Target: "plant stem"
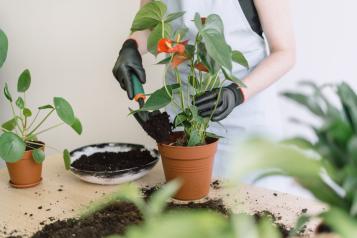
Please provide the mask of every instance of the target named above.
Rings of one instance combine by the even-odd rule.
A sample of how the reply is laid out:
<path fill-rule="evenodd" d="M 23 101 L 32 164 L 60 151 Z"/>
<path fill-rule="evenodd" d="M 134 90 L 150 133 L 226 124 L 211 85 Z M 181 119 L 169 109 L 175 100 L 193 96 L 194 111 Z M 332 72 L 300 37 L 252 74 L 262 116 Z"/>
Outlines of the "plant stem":
<path fill-rule="evenodd" d="M 23 133 L 20 126 L 19 125 L 17 121 L 17 118 L 16 121 L 16 126 L 19 131 L 18 134 L 22 136 L 23 136 Z M 15 112 L 15 110 L 12 102 L 10 103 L 12 112 L 14 118 L 18 117 L 17 116 Z"/>
<path fill-rule="evenodd" d="M 38 132 L 33 135 L 36 136 L 37 136 L 52 129 L 56 128 L 60 126 L 64 125 L 64 123 L 61 123 L 57 124 L 48 128 Z"/>
<path fill-rule="evenodd" d="M 162 38 L 165 38 L 165 24 L 164 20 L 161 21 L 162 25 Z"/>
<path fill-rule="evenodd" d="M 30 124 L 27 129 L 28 130 L 32 127 L 36 120 L 39 115 L 40 111 L 39 108 L 34 118 Z"/>
<path fill-rule="evenodd" d="M 32 131 L 28 134 L 28 136 L 32 135 L 48 118 L 55 110 L 56 109 L 52 109 L 43 119 Z"/>
<path fill-rule="evenodd" d="M 26 144 L 35 145 L 43 146 L 54 150 L 58 152 L 62 152 L 57 149 L 53 147 L 46 145 L 44 145 L 44 144 L 31 141 L 26 141 Z"/>
<path fill-rule="evenodd" d="M 177 69 L 175 69 L 176 77 L 180 86 L 180 90 L 181 104 L 181 110 L 184 111 L 185 109 L 184 97 L 183 92 L 183 87 L 181 78 L 180 74 Z"/>

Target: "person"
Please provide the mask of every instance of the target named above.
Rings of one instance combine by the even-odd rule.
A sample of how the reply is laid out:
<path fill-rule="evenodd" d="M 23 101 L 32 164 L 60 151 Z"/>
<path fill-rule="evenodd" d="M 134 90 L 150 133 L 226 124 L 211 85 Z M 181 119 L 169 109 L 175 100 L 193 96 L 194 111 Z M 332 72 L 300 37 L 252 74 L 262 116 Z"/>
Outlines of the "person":
<path fill-rule="evenodd" d="M 235 50 L 241 51 L 247 59 L 249 64 L 249 69 L 234 63 L 233 74 L 244 82 L 247 88 L 239 88 L 234 84 L 228 84 L 223 87 L 221 100 L 225 106 L 217 110 L 212 119 L 221 123 L 212 123 L 211 131 L 224 137 L 219 144 L 214 167 L 214 177 L 225 177 L 228 169 L 230 155 L 236 148 L 234 142 L 237 137 L 243 138 L 254 133 L 272 134 L 276 133 L 275 128 L 278 123 L 276 97 L 272 85 L 291 69 L 295 62 L 295 46 L 293 30 L 288 1 L 284 0 L 189 0 L 164 0 L 168 7 L 168 12 L 186 11 L 182 19 L 176 20 L 173 24 L 174 29 L 184 25 L 189 28 L 188 40 L 193 41 L 196 29 L 193 22 L 194 15 L 197 11 L 202 17 L 213 13 L 217 14 L 223 19 L 226 41 Z M 119 82 L 122 88 L 126 90 L 129 98 L 133 99 L 133 92 L 130 74 L 135 73 L 142 83 L 146 82 L 145 71 L 143 67 L 141 55 L 147 52 L 146 45 L 149 32 L 134 32 L 123 45 L 113 71 L 114 76 Z M 217 90 L 213 90 L 199 97 L 195 102 L 201 116 L 206 116 L 213 110 L 214 106 L 211 99 L 217 97 Z M 174 82 L 175 78 L 171 70 L 166 75 L 168 82 Z M 151 0 L 141 0 L 141 5 L 147 4 Z M 180 70 L 183 75 L 187 69 L 184 65 Z M 174 108 L 168 108 L 169 115 L 173 113 Z"/>

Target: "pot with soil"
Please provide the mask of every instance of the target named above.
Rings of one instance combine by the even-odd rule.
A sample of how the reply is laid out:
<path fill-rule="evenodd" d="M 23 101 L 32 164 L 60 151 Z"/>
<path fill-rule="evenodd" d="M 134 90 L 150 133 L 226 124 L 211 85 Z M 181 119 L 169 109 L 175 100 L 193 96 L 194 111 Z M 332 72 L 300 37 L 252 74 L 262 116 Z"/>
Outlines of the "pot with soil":
<path fill-rule="evenodd" d="M 40 149 L 44 152 L 44 143 L 40 142 L 37 143 L 43 146 L 39 145 L 32 149 L 28 147 L 27 148 L 21 159 L 16 162 L 12 163 L 6 162 L 10 178 L 10 182 L 9 182 L 12 187 L 19 188 L 28 188 L 33 187 L 37 185 L 41 182 L 42 178 L 42 163 L 37 163 L 33 156 L 33 151 L 36 149 Z"/>
<path fill-rule="evenodd" d="M 9 172 L 10 180 L 10 185 L 16 188 L 27 188 L 35 186 L 41 182 L 42 164 L 45 158 L 44 150 L 45 144 L 37 139 L 39 135 L 61 125 L 67 124 L 80 135 L 82 131 L 81 123 L 75 115 L 71 105 L 65 99 L 58 97 L 53 98 L 53 105 L 49 104 L 44 105 L 37 108 L 37 114 L 33 116 L 32 110 L 27 107 L 26 97 L 24 97 L 25 93 L 29 88 L 31 83 L 31 78 L 30 71 L 26 69 L 23 71 L 18 80 L 17 87 L 17 92 L 20 94 L 15 103 L 6 82 L 3 92 L 8 102 L 12 112 L 12 118 L 5 122 L 0 127 L 0 158 L 5 161 Z M 47 128 L 42 127 L 47 120 L 55 111 L 63 123 L 58 124 Z M 63 156 L 67 169 L 70 158 L 68 150 L 64 150 Z M 16 105 L 18 110 L 14 110 Z"/>
<path fill-rule="evenodd" d="M 181 200 L 198 200 L 208 195 L 210 187 L 214 157 L 217 149 L 218 139 L 208 137 L 206 140 L 207 144 L 189 147 L 185 146 L 176 145 L 176 139 L 183 136 L 182 132 L 175 132 L 171 138 L 171 143 L 158 143 L 159 151 L 161 155 L 166 181 L 170 181 L 179 178 L 182 183 L 181 187 L 174 197 L 175 198 Z"/>

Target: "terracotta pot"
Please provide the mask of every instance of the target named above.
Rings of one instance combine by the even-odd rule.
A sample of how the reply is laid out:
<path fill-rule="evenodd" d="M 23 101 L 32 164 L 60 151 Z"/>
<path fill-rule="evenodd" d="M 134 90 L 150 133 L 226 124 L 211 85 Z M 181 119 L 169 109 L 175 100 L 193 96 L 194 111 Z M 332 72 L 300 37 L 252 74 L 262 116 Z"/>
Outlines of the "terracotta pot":
<path fill-rule="evenodd" d="M 198 200 L 208 195 L 212 176 L 212 171 L 214 159 L 217 149 L 218 139 L 209 138 L 206 145 L 191 147 L 169 145 L 168 143 L 162 144 L 158 144 L 158 148 L 161 155 L 166 181 L 168 181 L 179 178 L 183 184 L 180 189 L 174 197 L 175 199 L 184 200 Z M 174 133 L 172 142 L 176 138 L 183 135 L 183 133 Z"/>
<path fill-rule="evenodd" d="M 10 182 L 9 182 L 12 187 L 19 188 L 28 188 L 33 187 L 39 184 L 42 180 L 42 164 L 39 164 L 35 162 L 32 156 L 32 150 L 27 150 L 24 154 L 22 158 L 18 161 L 14 163 L 6 163 L 9 172 L 10 178 Z M 40 149 L 44 150 L 44 146 Z"/>

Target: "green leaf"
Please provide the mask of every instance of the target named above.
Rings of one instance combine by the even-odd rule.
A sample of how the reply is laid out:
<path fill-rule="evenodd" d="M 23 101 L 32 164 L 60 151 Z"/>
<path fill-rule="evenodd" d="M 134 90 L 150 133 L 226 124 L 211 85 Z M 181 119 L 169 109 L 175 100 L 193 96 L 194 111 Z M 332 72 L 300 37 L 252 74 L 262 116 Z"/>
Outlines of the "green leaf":
<path fill-rule="evenodd" d="M 348 120 L 356 133 L 357 133 L 357 95 L 349 85 L 345 83 L 341 83 L 337 88 L 337 93 L 343 106 L 344 111 Z"/>
<path fill-rule="evenodd" d="M 301 215 L 303 216 L 300 216 L 296 223 L 294 227 L 289 233 L 289 237 L 293 237 L 300 236 L 298 235 L 302 233 L 305 228 L 305 225 L 310 221 L 311 217 L 305 215 Z"/>
<path fill-rule="evenodd" d="M 161 214 L 165 208 L 169 199 L 177 192 L 181 185 L 181 184 L 178 180 L 175 180 L 171 181 L 165 185 L 151 196 L 148 201 L 148 206 L 145 215 L 151 218 L 154 216 Z"/>
<path fill-rule="evenodd" d="M 295 102 L 304 106 L 314 114 L 318 116 L 323 117 L 325 116 L 325 114 L 323 110 L 317 101 L 313 97 L 305 95 L 306 94 L 291 92 L 286 92 L 282 93 L 283 96 Z"/>
<path fill-rule="evenodd" d="M 45 105 L 37 108 L 40 110 L 49 109 L 54 109 L 54 107 L 53 106 L 48 104 L 49 105 Z"/>
<path fill-rule="evenodd" d="M 8 40 L 6 35 L 0 28 L 0 68 L 2 67 L 7 57 L 8 47 Z"/>
<path fill-rule="evenodd" d="M 76 117 L 74 124 L 71 125 L 72 129 L 76 131 L 77 133 L 77 134 L 81 135 L 83 130 L 82 125 L 79 119 L 77 118 Z"/>
<path fill-rule="evenodd" d="M 183 113 L 181 113 L 177 115 L 174 121 L 174 124 L 175 128 L 180 126 L 187 120 L 187 116 Z"/>
<path fill-rule="evenodd" d="M 146 4 L 139 10 L 134 19 L 131 29 L 132 32 L 140 31 L 154 28 L 157 24 L 161 23 L 165 14 L 167 10 L 167 8 L 165 4 L 159 1 L 155 1 Z"/>
<path fill-rule="evenodd" d="M 30 86 L 31 82 L 31 78 L 30 71 L 27 69 L 21 73 L 21 74 L 18 81 L 17 87 L 17 91 L 20 92 L 26 92 Z"/>
<path fill-rule="evenodd" d="M 190 131 L 188 143 L 187 145 L 190 146 L 196 146 L 200 144 L 201 144 L 201 137 L 199 131 L 198 131 L 194 129 Z"/>
<path fill-rule="evenodd" d="M 237 63 L 247 68 L 249 68 L 249 64 L 247 60 L 243 54 L 242 52 L 238 51 L 232 51 L 232 60 Z"/>
<path fill-rule="evenodd" d="M 330 208 L 329 211 L 328 211 L 321 215 L 324 221 L 336 232 L 344 238 L 355 238 L 357 233 L 357 223 L 355 219 L 353 219 L 346 213 L 342 210 L 337 208 Z"/>
<path fill-rule="evenodd" d="M 7 162 L 12 163 L 13 163 L 21 159 L 25 151 L 26 147 L 25 143 L 24 142 L 20 137 L 13 133 L 9 132 L 4 132 L 0 137 L 0 158 L 1 158 Z"/>
<path fill-rule="evenodd" d="M 167 57 L 164 59 L 158 62 L 157 64 L 168 64 L 171 60 L 171 56 Z"/>
<path fill-rule="evenodd" d="M 213 58 L 216 62 L 230 71 L 232 70 L 232 50 L 227 44 L 224 37 L 224 28 L 223 23 L 220 17 L 215 14 L 207 16 L 206 23 L 200 31 L 200 35 L 201 34 L 205 43 L 208 55 Z"/>
<path fill-rule="evenodd" d="M 206 131 L 206 136 L 209 137 L 219 139 L 220 139 L 225 137 L 217 135 L 215 133 L 207 132 Z"/>
<path fill-rule="evenodd" d="M 64 165 L 66 170 L 69 170 L 71 165 L 71 160 L 69 151 L 68 151 L 66 148 L 63 152 Z"/>
<path fill-rule="evenodd" d="M 174 35 L 173 39 L 177 39 L 179 35 L 180 37 L 180 39 L 184 39 L 189 30 L 187 27 L 181 27 L 183 28 L 179 28 L 178 31 L 177 29 Z"/>
<path fill-rule="evenodd" d="M 168 105 L 172 100 L 172 98 L 168 95 L 171 94 L 172 96 L 172 91 L 177 88 L 179 88 L 179 84 L 174 84 L 172 85 L 167 85 L 167 89 L 169 93 L 169 94 L 168 94 L 165 87 L 163 87 L 160 89 L 151 94 L 151 95 L 141 110 L 142 111 L 149 111 L 158 110 Z"/>
<path fill-rule="evenodd" d="M 36 163 L 41 164 L 42 164 L 45 159 L 45 154 L 42 149 L 36 149 L 32 151 L 33 159 L 34 159 Z"/>
<path fill-rule="evenodd" d="M 160 23 L 153 29 L 148 38 L 147 44 L 147 48 L 149 51 L 151 53 L 156 56 L 158 53 L 157 51 L 158 43 L 162 37 L 162 24 Z M 164 36 L 165 34 L 165 38 L 169 38 L 171 34 L 172 29 L 170 25 L 164 25 L 165 29 Z"/>
<path fill-rule="evenodd" d="M 353 136 L 351 140 L 348 142 L 347 149 L 348 154 L 350 159 L 355 162 L 356 165 L 357 163 L 357 136 L 355 136 L 357 135 Z"/>
<path fill-rule="evenodd" d="M 176 20 L 176 19 L 181 17 L 186 13 L 183 11 L 180 12 L 172 13 L 167 16 L 165 20 L 165 24 L 166 23 Z"/>
<path fill-rule="evenodd" d="M 200 14 L 198 13 L 196 13 L 194 19 L 195 26 L 196 26 L 199 31 L 201 31 L 203 27 Z"/>
<path fill-rule="evenodd" d="M 32 111 L 28 108 L 24 108 L 23 111 L 23 115 L 26 117 L 31 117 L 32 115 Z"/>
<path fill-rule="evenodd" d="M 17 101 L 16 99 L 16 104 L 18 108 L 22 110 L 23 108 L 24 110 L 25 103 L 22 97 L 18 97 Z"/>
<path fill-rule="evenodd" d="M 311 142 L 306 139 L 300 137 L 297 137 L 288 139 L 282 141 L 283 144 L 292 145 L 296 146 L 302 149 L 314 149 L 314 145 Z"/>
<path fill-rule="evenodd" d="M 54 103 L 56 111 L 60 119 L 65 123 L 71 126 L 72 125 L 76 122 L 76 119 L 72 108 L 68 101 L 67 102 L 64 98 L 56 97 L 54 99 Z"/>
<path fill-rule="evenodd" d="M 15 129 L 17 124 L 17 121 L 18 117 L 15 117 L 10 120 L 4 123 L 3 123 L 1 127 L 9 131 L 11 131 Z"/>
<path fill-rule="evenodd" d="M 247 86 L 239 79 L 235 76 L 229 72 L 223 67 L 222 66 L 222 71 L 226 79 L 236 84 L 240 87 L 242 88 L 246 88 Z"/>
<path fill-rule="evenodd" d="M 13 100 L 8 88 L 8 84 L 6 83 L 5 82 L 4 93 L 4 94 L 7 100 L 11 102 L 13 101 Z"/>

